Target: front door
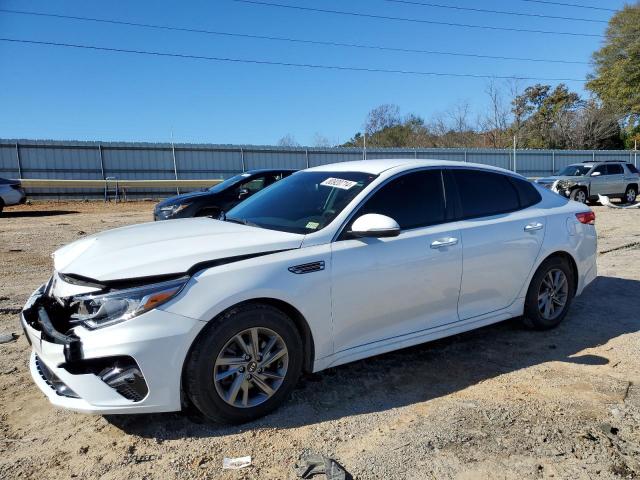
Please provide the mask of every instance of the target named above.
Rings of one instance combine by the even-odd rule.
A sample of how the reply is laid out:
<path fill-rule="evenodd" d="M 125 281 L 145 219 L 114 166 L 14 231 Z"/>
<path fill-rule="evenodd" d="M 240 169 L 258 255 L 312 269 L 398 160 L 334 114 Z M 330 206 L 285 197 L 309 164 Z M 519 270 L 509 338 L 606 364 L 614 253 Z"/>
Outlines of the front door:
<path fill-rule="evenodd" d="M 374 349 L 377 342 L 384 342 L 458 320 L 456 310 L 461 278 L 462 250 L 458 232 L 447 223 L 447 209 L 443 190 L 442 173 L 438 170 L 424 170 L 405 174 L 385 184 L 366 201 L 353 218 L 353 220 L 366 213 L 379 213 L 395 219 L 401 227 L 400 235 L 393 238 L 342 238 L 332 244 L 332 293 L 334 332 L 334 351 L 339 352 L 370 344 Z"/>

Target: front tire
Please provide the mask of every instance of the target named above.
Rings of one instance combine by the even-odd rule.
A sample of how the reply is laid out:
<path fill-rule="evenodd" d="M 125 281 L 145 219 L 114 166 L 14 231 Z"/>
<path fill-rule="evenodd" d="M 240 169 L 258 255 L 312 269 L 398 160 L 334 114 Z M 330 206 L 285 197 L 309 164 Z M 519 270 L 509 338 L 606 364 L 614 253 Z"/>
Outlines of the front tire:
<path fill-rule="evenodd" d="M 570 192 L 570 199 L 578 202 L 581 203 L 585 204 L 587 200 L 587 193 L 585 189 L 581 188 L 576 188 Z"/>
<path fill-rule="evenodd" d="M 542 330 L 553 328 L 560 324 L 567 314 L 573 298 L 575 289 L 575 281 L 572 269 L 567 260 L 561 257 L 551 257 L 542 263 L 532 278 L 525 300 L 524 315 L 523 319 L 526 326 L 533 329 Z"/>
<path fill-rule="evenodd" d="M 272 306 L 260 304 L 248 304 L 230 310 L 213 320 L 195 344 L 186 363 L 184 373 L 184 387 L 189 399 L 200 412 L 210 420 L 226 423 L 243 423 L 263 416 L 275 409 L 286 399 L 296 384 L 301 372 L 303 360 L 303 345 L 296 327 L 287 315 Z"/>

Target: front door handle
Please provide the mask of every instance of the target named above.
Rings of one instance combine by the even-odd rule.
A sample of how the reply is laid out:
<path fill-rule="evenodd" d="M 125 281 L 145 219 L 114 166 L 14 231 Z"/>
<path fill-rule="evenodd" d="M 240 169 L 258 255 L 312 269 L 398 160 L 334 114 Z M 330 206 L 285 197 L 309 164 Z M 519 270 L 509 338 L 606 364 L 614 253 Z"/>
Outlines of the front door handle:
<path fill-rule="evenodd" d="M 540 230 L 545 226 L 541 223 L 539 222 L 533 222 L 528 224 L 524 227 L 524 231 L 533 231 Z"/>
<path fill-rule="evenodd" d="M 458 239 L 453 237 L 446 237 L 433 241 L 430 246 L 433 249 L 437 249 L 452 246 L 457 244 L 458 243 Z"/>

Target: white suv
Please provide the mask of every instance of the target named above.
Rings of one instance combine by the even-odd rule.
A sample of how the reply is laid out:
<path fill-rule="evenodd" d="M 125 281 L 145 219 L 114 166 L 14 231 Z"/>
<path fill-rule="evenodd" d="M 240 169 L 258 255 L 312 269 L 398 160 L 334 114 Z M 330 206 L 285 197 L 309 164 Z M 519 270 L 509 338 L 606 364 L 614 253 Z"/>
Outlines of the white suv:
<path fill-rule="evenodd" d="M 0 178 L 0 214 L 5 206 L 9 206 L 23 204 L 26 202 L 26 194 L 19 180 L 11 180 Z"/>
<path fill-rule="evenodd" d="M 55 275 L 31 296 L 22 314 L 22 323 L 33 346 L 30 366 L 33 379 L 54 405 L 104 414 L 179 410 L 189 402 L 210 419 L 234 422 L 251 420 L 276 408 L 293 388 L 299 375 L 466 331 L 521 315 L 526 325 L 539 329 L 553 328 L 565 317 L 572 301 L 596 275 L 596 236 L 593 212 L 503 169 L 447 161 L 377 160 L 325 165 L 296 173 L 267 188 L 229 211 L 225 219 L 197 218 L 130 226 L 87 237 L 54 252 Z"/>

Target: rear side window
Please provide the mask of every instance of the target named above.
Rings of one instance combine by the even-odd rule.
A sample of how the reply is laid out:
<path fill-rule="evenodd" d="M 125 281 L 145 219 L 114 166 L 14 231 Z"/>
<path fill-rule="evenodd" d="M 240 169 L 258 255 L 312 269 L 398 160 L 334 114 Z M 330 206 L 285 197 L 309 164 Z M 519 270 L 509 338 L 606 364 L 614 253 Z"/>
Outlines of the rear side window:
<path fill-rule="evenodd" d="M 640 174 L 640 172 L 636 166 L 632 164 L 628 163 L 626 165 L 630 172 L 638 174 L 639 172 Z"/>
<path fill-rule="evenodd" d="M 608 174 L 612 175 L 617 174 L 623 174 L 623 170 L 622 165 L 618 164 L 609 164 L 608 167 Z"/>
<path fill-rule="evenodd" d="M 445 220 L 445 207 L 442 178 L 440 170 L 428 170 L 406 174 L 393 180 L 383 186 L 369 198 L 358 213 L 357 217 L 365 214 L 374 213 L 385 215 L 394 219 L 403 230 L 441 223 Z"/>
<path fill-rule="evenodd" d="M 536 204 L 541 201 L 541 195 L 532 184 L 528 181 L 514 177 L 509 178 L 516 189 L 519 197 L 520 204 L 520 208 L 526 208 Z"/>
<path fill-rule="evenodd" d="M 475 170 L 453 169 L 451 172 L 455 180 L 461 203 L 462 213 L 462 218 L 472 218 L 488 216 L 514 211 L 520 209 L 520 200 L 516 188 L 507 176 L 497 173 Z"/>

